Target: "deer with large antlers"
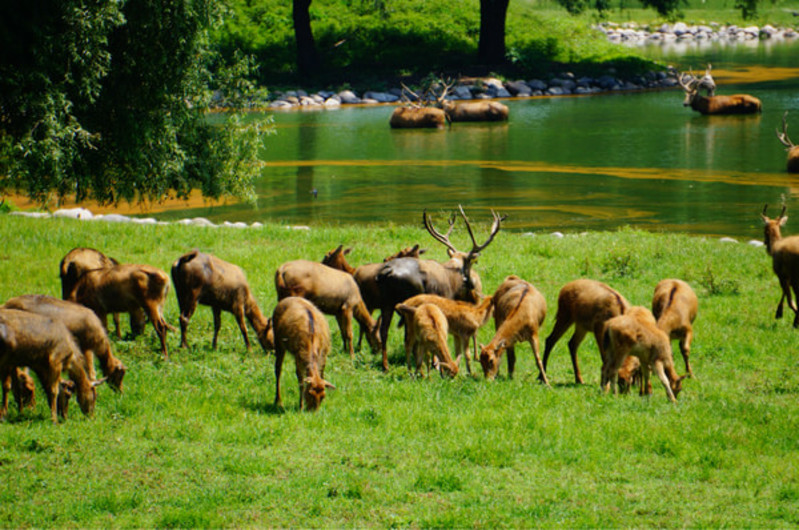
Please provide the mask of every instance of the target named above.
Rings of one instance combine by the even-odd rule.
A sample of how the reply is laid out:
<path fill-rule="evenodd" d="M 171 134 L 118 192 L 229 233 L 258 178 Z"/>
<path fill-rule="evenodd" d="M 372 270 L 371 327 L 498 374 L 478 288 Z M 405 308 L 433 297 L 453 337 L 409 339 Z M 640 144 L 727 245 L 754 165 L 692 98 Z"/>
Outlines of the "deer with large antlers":
<path fill-rule="evenodd" d="M 444 128 L 448 120 L 447 113 L 439 106 L 435 106 L 437 102 L 431 98 L 432 91 L 428 90 L 422 98 L 404 84 L 402 86 L 403 90 L 402 95 L 403 105 L 395 109 L 392 114 L 389 121 L 391 128 Z M 444 88 L 444 98 L 446 94 L 447 88 Z M 414 98 L 412 100 L 407 94 L 409 94 Z"/>
<path fill-rule="evenodd" d="M 799 236 L 794 236 L 783 238 L 781 234 L 781 227 L 785 225 L 788 219 L 785 215 L 786 208 L 784 204 L 780 215 L 776 218 L 772 219 L 766 216 L 767 206 L 765 204 L 761 217 L 764 223 L 764 241 L 767 253 L 773 258 L 773 269 L 778 278 L 782 291 L 782 295 L 778 304 L 775 318 L 780 319 L 783 315 L 783 304 L 786 298 L 790 309 L 794 311 L 795 315 L 793 326 L 799 328 L 799 312 L 796 301 L 792 300 L 791 288 L 795 296 L 799 299 Z"/>
<path fill-rule="evenodd" d="M 788 112 L 786 111 L 783 116 L 782 121 L 782 133 L 777 128 L 776 133 L 779 140 L 785 147 L 788 153 L 787 158 L 787 171 L 791 173 L 799 173 L 799 145 L 795 145 L 788 136 L 787 131 L 787 116 Z"/>
<path fill-rule="evenodd" d="M 377 281 L 380 290 L 381 310 L 380 335 L 383 359 L 383 369 L 388 370 L 387 349 L 388 332 L 396 305 L 417 294 L 436 294 L 445 298 L 476 303 L 482 299 L 482 287 L 479 275 L 471 269 L 481 252 L 490 245 L 501 228 L 501 223 L 506 218 L 492 211 L 493 220 L 488 238 L 481 245 L 476 242 L 471 225 L 462 208 L 459 206 L 460 214 L 465 223 L 472 242 L 472 249 L 467 252 L 460 251 L 451 243 L 449 236 L 455 224 L 456 219 L 454 215 L 450 217 L 448 231 L 443 234 L 435 229 L 425 210 L 423 220 L 426 229 L 434 239 L 446 247 L 450 260 L 444 263 L 431 260 L 421 260 L 414 258 L 398 258 L 385 263 L 378 272 Z"/>
<path fill-rule="evenodd" d="M 699 92 L 700 87 L 706 86 L 692 73 L 680 73 L 675 76 L 685 93 L 684 106 L 690 106 L 693 110 L 705 115 L 726 114 L 749 114 L 761 112 L 762 108 L 761 101 L 756 97 L 746 94 L 738 94 L 726 96 L 702 96 Z"/>

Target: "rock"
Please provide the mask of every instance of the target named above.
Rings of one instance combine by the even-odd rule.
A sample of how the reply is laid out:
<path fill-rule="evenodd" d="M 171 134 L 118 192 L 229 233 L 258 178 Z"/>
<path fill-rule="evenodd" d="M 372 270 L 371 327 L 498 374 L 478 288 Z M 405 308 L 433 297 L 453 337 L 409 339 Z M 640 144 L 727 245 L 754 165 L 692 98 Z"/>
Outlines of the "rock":
<path fill-rule="evenodd" d="M 80 219 L 89 220 L 93 218 L 93 214 L 88 210 L 83 208 L 77 207 L 78 208 L 66 209 L 60 209 L 54 212 L 53 217 L 61 218 L 65 218 Z"/>
<path fill-rule="evenodd" d="M 114 213 L 100 216 L 99 215 L 94 218 L 107 222 L 120 222 L 122 223 L 131 222 L 131 218 L 120 214 L 112 214 Z"/>
<path fill-rule="evenodd" d="M 337 94 L 340 100 L 344 104 L 356 104 L 361 102 L 361 99 L 353 92 L 349 90 L 343 90 Z"/>
<path fill-rule="evenodd" d="M 520 80 L 507 82 L 505 86 L 507 90 L 511 95 L 515 96 L 524 95 L 528 95 L 532 93 L 532 88 L 528 84 Z"/>
<path fill-rule="evenodd" d="M 548 85 L 544 81 L 536 79 L 532 79 L 527 81 L 527 85 L 534 91 L 536 90 L 543 91 L 547 89 Z"/>

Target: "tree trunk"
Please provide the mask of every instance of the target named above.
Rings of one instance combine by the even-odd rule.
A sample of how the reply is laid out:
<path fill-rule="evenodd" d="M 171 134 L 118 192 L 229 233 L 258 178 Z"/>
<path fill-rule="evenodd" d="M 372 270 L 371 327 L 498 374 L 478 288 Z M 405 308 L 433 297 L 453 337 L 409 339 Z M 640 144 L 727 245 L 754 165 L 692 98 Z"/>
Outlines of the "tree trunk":
<path fill-rule="evenodd" d="M 312 0 L 293 0 L 293 19 L 297 52 L 297 63 L 298 71 L 301 76 L 306 76 L 313 75 L 317 72 L 319 65 L 319 59 L 311 27 L 311 23 L 309 10 Z"/>
<path fill-rule="evenodd" d="M 500 64 L 506 61 L 505 35 L 505 29 L 506 17 L 509 0 L 480 0 L 480 30 L 478 50 L 478 56 L 481 63 L 488 64 Z"/>

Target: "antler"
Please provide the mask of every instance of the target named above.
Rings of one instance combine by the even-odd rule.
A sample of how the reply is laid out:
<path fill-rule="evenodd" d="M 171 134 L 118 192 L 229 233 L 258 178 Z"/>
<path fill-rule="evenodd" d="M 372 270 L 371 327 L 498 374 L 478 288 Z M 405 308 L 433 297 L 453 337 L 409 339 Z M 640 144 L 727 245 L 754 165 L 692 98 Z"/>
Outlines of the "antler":
<path fill-rule="evenodd" d="M 782 133 L 780 133 L 779 129 L 775 129 L 778 138 L 781 143 L 788 149 L 792 149 L 795 145 L 790 139 L 787 134 L 787 117 L 788 111 L 785 111 L 782 120 Z"/>
<path fill-rule="evenodd" d="M 460 213 L 466 225 L 468 232 L 473 243 L 473 248 L 469 253 L 469 257 L 477 257 L 481 251 L 485 249 L 492 241 L 501 228 L 501 222 L 508 217 L 506 216 L 501 216 L 491 209 L 493 220 L 489 237 L 482 245 L 478 245 L 476 241 L 469 221 L 461 205 L 459 205 Z"/>
<path fill-rule="evenodd" d="M 446 234 L 442 235 L 433 227 L 425 209 L 423 212 L 423 221 L 425 227 L 432 237 L 447 247 L 452 252 L 458 252 L 456 248 L 452 244 L 449 239 L 449 236 L 455 224 L 455 214 L 451 214 L 449 221 L 449 227 Z"/>
<path fill-rule="evenodd" d="M 403 100 L 407 105 L 407 106 L 419 108 L 422 106 L 418 102 L 422 100 L 417 93 L 412 90 L 406 85 L 403 83 L 401 83 L 402 91 L 402 96 Z M 415 98 L 415 102 L 410 100 L 410 99 L 406 94 L 406 92 Z"/>
<path fill-rule="evenodd" d="M 785 203 L 783 201 L 782 210 L 780 214 L 776 219 L 778 220 L 781 219 L 784 215 L 786 211 L 787 207 Z M 763 210 L 762 215 L 765 219 L 768 206 L 768 204 L 765 204 Z"/>
<path fill-rule="evenodd" d="M 447 95 L 449 90 L 455 85 L 455 81 L 450 78 L 446 80 L 439 79 L 438 83 L 443 87 L 442 93 L 437 98 L 437 103 L 441 104 L 445 99 Z"/>
<path fill-rule="evenodd" d="M 680 86 L 687 92 L 691 92 L 693 89 L 692 85 L 697 83 L 698 79 L 692 73 L 681 73 L 677 76 L 677 80 Z M 687 76 L 687 83 L 684 81 Z"/>

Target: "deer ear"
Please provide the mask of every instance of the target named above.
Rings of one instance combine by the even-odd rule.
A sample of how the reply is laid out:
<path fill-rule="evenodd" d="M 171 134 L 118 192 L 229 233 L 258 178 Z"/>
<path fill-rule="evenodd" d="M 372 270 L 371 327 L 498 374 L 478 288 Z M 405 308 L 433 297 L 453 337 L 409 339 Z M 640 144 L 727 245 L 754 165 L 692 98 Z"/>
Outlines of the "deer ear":
<path fill-rule="evenodd" d="M 503 348 L 505 348 L 507 343 L 507 340 L 503 338 L 498 341 L 497 346 L 498 349 Z"/>
<path fill-rule="evenodd" d="M 458 366 L 460 365 L 460 362 L 463 356 L 463 354 L 459 354 L 454 361 L 455 365 Z"/>
<path fill-rule="evenodd" d="M 336 389 L 335 385 L 325 380 L 324 383 L 325 388 L 328 388 L 334 390 Z"/>
<path fill-rule="evenodd" d="M 788 219 L 787 215 L 783 217 L 781 217 L 780 220 L 779 226 L 781 227 L 785 226 L 786 223 Z"/>
<path fill-rule="evenodd" d="M 94 387 L 100 386 L 101 385 L 107 382 L 108 377 L 104 377 L 104 378 L 97 380 L 91 382 L 91 386 Z"/>

